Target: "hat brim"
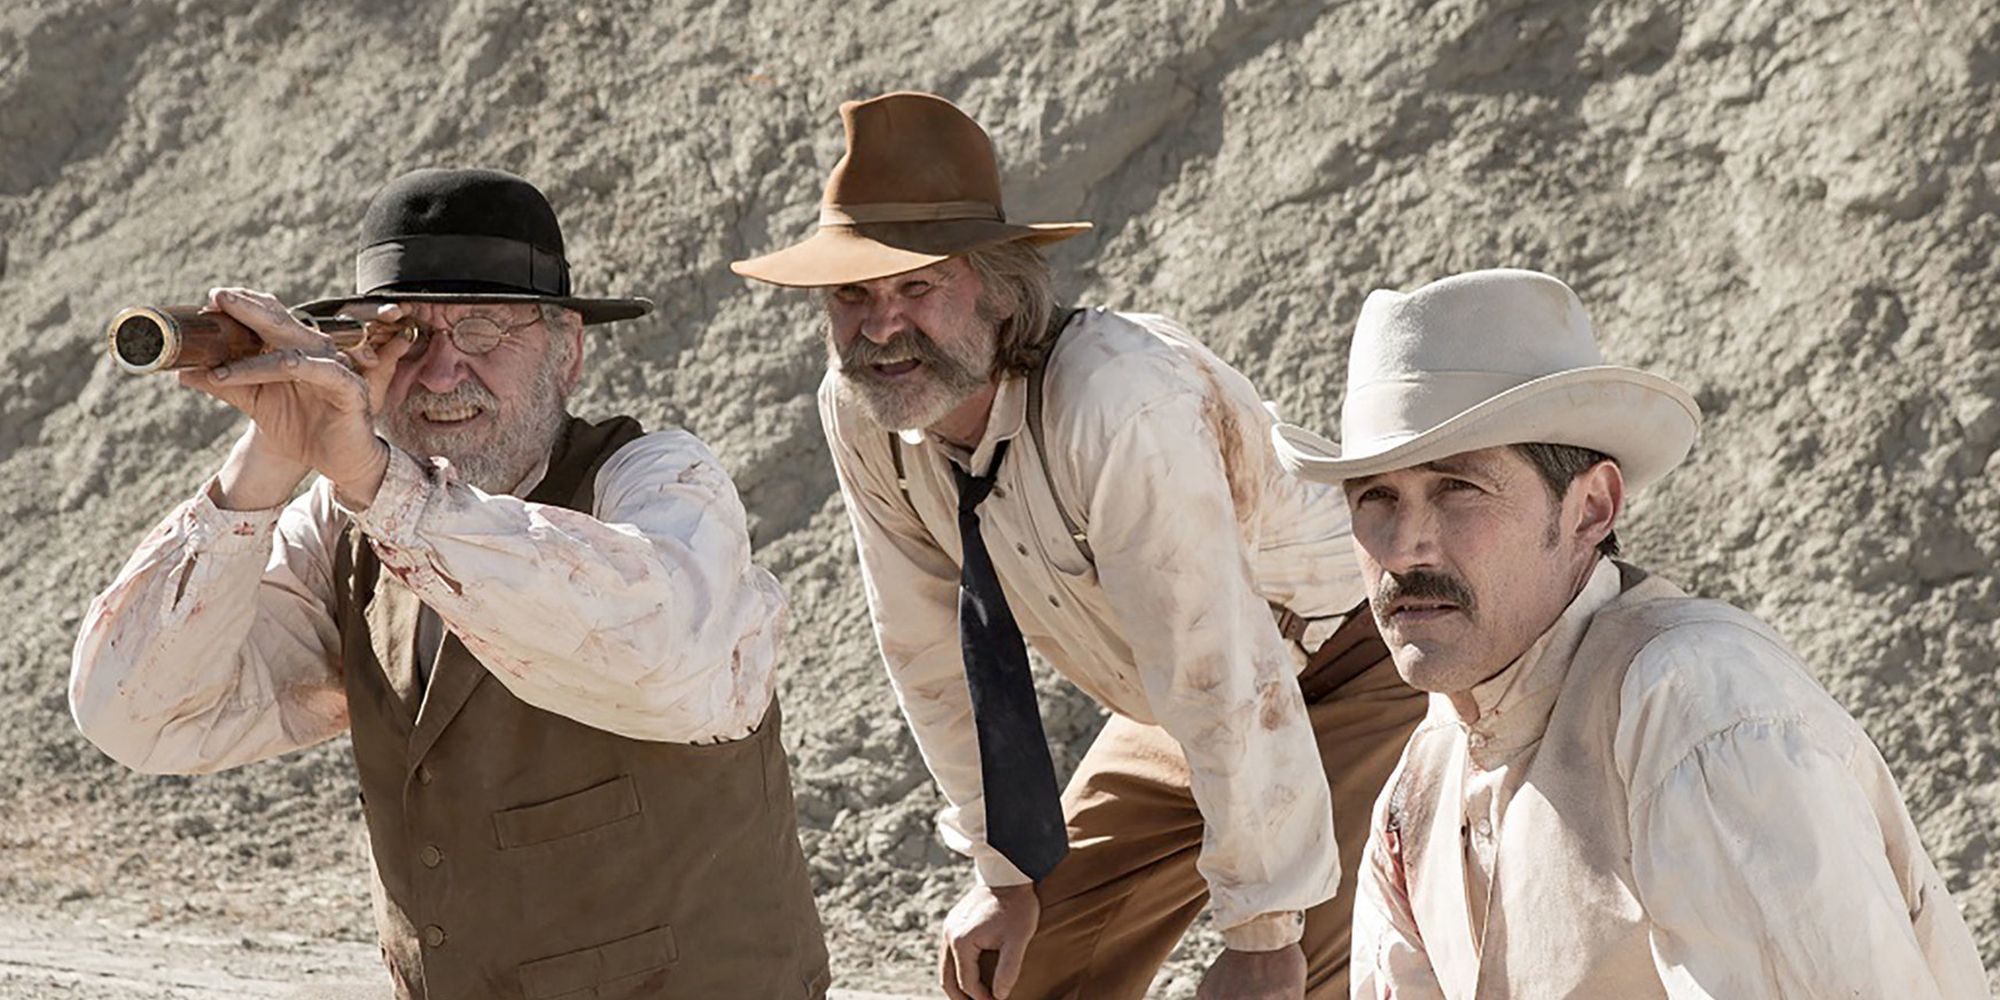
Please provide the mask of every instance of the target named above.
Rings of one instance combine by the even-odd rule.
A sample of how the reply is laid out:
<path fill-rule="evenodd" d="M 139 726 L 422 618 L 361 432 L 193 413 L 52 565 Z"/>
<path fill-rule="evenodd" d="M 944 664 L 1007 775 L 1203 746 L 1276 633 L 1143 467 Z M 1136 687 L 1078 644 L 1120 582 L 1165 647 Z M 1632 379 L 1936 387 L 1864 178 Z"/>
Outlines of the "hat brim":
<path fill-rule="evenodd" d="M 1316 433 L 1284 423 L 1272 428 L 1273 443 L 1281 464 L 1296 476 L 1315 481 L 1337 483 L 1417 466 L 1456 454 L 1512 444 L 1545 443 L 1586 447 L 1617 460 L 1629 493 L 1652 486 L 1686 458 L 1699 436 L 1700 409 L 1689 392 L 1671 381 L 1642 371 L 1616 366 L 1595 366 L 1543 376 L 1498 394 L 1418 434 L 1372 442 L 1364 452 L 1343 455 L 1339 447 Z"/>
<path fill-rule="evenodd" d="M 528 294 L 413 292 L 398 291 L 376 294 L 336 297 L 310 301 L 295 308 L 311 316 L 328 316 L 351 304 L 363 303 L 414 302 L 498 303 L 546 303 L 577 311 L 584 326 L 635 318 L 648 314 L 654 306 L 650 299 L 642 298 L 589 298 Z"/>
<path fill-rule="evenodd" d="M 731 270 L 740 276 L 788 287 L 822 287 L 869 281 L 922 268 L 961 254 L 1022 239 L 1043 245 L 1070 238 L 1092 229 L 1089 222 L 1016 225 L 994 220 L 968 219 L 960 220 L 822 226 L 813 236 L 789 247 L 755 258 L 731 263 Z"/>

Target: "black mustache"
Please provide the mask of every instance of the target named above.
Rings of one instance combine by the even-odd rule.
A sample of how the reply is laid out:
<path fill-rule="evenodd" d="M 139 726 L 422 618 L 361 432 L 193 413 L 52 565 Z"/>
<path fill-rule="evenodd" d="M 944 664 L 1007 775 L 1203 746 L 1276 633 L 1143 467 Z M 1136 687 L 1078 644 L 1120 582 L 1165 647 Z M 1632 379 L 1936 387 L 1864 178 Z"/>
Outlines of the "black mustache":
<path fill-rule="evenodd" d="M 911 357 L 928 367 L 938 369 L 950 367 L 950 360 L 925 333 L 912 329 L 898 333 L 883 344 L 858 335 L 838 353 L 841 372 L 851 374 L 872 365 Z"/>
<path fill-rule="evenodd" d="M 1378 615 L 1384 614 L 1397 600 L 1422 599 L 1436 600 L 1452 604 L 1469 613 L 1476 607 L 1474 595 L 1462 581 L 1448 574 L 1434 571 L 1419 570 L 1404 574 L 1385 573 L 1370 601 Z"/>

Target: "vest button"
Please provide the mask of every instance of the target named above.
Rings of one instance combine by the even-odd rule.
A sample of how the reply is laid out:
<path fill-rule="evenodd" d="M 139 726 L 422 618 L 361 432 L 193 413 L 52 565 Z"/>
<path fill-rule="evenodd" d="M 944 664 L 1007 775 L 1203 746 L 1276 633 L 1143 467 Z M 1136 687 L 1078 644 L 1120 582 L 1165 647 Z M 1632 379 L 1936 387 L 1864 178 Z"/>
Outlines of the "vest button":
<path fill-rule="evenodd" d="M 431 784 L 433 780 L 433 775 L 430 769 L 425 765 L 419 765 L 416 771 L 416 777 L 419 784 L 427 786 Z"/>
<path fill-rule="evenodd" d="M 426 845 L 419 851 L 419 859 L 426 868 L 435 868 L 443 861 L 442 851 L 434 845 Z"/>
<path fill-rule="evenodd" d="M 448 936 L 442 927 L 435 925 L 427 925 L 422 932 L 422 939 L 427 946 L 434 948 L 441 947 L 445 942 Z"/>

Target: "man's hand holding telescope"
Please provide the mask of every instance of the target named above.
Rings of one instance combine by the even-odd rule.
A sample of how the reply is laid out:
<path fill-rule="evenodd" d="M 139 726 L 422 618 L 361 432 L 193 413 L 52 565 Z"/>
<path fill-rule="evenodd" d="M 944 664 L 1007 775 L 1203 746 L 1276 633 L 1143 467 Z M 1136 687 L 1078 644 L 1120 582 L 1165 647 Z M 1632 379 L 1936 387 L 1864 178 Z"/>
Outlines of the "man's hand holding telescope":
<path fill-rule="evenodd" d="M 361 338 L 343 351 L 333 336 L 304 324 L 267 293 L 238 288 L 217 288 L 210 291 L 210 309 L 240 323 L 263 343 L 263 351 L 213 366 L 180 369 L 180 383 L 210 394 L 247 414 L 252 424 L 234 447 L 215 481 L 213 500 L 225 510 L 259 510 L 286 503 L 309 473 L 317 471 L 329 480 L 345 503 L 360 509 L 373 501 L 389 460 L 389 447 L 374 430 L 374 415 L 382 409 L 397 363 L 415 343 L 418 329 L 398 304 L 358 304 L 350 306 L 346 316 L 361 323 Z"/>

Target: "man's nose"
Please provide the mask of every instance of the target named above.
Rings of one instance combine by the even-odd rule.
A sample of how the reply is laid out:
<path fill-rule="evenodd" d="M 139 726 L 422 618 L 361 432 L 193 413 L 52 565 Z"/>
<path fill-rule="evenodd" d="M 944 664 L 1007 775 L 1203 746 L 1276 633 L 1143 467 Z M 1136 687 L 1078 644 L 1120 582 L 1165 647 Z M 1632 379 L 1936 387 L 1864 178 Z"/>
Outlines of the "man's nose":
<path fill-rule="evenodd" d="M 440 394 L 450 391 L 463 381 L 466 375 L 465 356 L 445 331 L 434 329 L 425 334 L 428 341 L 425 351 L 417 362 L 416 379 L 420 385 L 431 392 Z"/>
<path fill-rule="evenodd" d="M 1384 570 L 1398 574 L 1437 566 L 1439 557 L 1437 519 L 1434 512 L 1427 504 L 1405 502 L 1385 516 L 1377 531 L 1372 532 L 1371 554 Z"/>
<path fill-rule="evenodd" d="M 876 344 L 885 344 L 909 327 L 908 319 L 900 305 L 892 301 L 878 301 L 869 305 L 862 315 L 859 330 L 860 335 Z"/>

